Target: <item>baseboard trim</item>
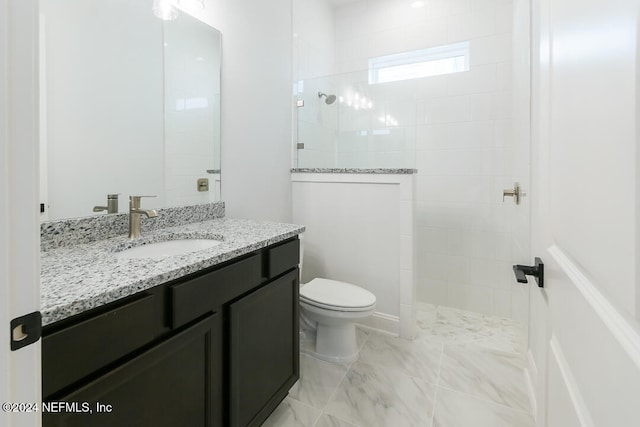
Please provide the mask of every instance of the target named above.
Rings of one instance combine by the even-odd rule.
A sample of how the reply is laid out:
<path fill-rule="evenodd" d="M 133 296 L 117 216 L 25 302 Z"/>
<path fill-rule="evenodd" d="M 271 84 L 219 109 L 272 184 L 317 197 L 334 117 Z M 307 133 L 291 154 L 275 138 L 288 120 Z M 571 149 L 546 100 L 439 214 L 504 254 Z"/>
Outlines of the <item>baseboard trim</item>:
<path fill-rule="evenodd" d="M 385 313 L 375 312 L 370 316 L 357 324 L 366 329 L 367 329 L 395 336 L 399 336 L 400 330 L 400 320 L 398 316 L 394 316 Z"/>

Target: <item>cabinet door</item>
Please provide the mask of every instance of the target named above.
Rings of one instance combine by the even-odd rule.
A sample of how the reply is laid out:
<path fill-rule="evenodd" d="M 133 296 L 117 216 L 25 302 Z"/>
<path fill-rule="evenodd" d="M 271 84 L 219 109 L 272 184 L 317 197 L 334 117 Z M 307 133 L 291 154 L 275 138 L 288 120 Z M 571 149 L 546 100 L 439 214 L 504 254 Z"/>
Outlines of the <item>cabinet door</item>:
<path fill-rule="evenodd" d="M 43 411 L 43 426 L 93 427 L 108 426 L 156 427 L 197 426 L 209 427 L 222 425 L 222 373 L 221 322 L 217 314 L 206 318 L 83 387 L 59 399 L 66 404 L 60 405 L 56 402 L 49 402 L 49 412 Z"/>
<path fill-rule="evenodd" d="M 262 423 L 286 395 L 299 376 L 298 294 L 299 296 L 298 268 L 271 282 L 254 292 L 230 305 L 230 425 L 234 427 L 257 426 Z"/>

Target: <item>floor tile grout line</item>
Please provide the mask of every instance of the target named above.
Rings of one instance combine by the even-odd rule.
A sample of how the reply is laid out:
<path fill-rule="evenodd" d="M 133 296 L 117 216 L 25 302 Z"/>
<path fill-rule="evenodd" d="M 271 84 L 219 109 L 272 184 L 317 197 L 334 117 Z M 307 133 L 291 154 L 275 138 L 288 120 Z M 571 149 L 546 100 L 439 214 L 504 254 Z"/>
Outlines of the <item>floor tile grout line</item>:
<path fill-rule="evenodd" d="M 336 394 L 342 383 L 351 369 L 354 363 L 355 363 L 359 360 L 357 359 L 350 363 L 347 369 L 334 389 L 329 398 L 321 410 L 321 414 L 320 418 L 324 413 L 331 416 L 335 415 L 330 414 L 325 411 L 327 407 L 331 402 Z M 366 343 L 370 336 L 368 333 L 360 349 L 362 349 Z M 347 421 L 352 425 L 351 421 Z M 341 419 L 341 418 L 336 416 L 336 418 Z"/>
<path fill-rule="evenodd" d="M 406 377 L 418 379 L 434 386 L 434 390 L 431 421 L 430 427 L 434 427 L 436 409 L 438 405 L 438 397 L 442 398 L 442 391 L 456 393 L 465 398 L 472 399 L 481 404 L 484 403 L 532 417 L 532 412 L 512 407 L 507 404 L 499 403 L 484 397 L 480 397 L 461 391 L 456 390 L 443 383 L 442 378 L 445 347 L 456 346 L 461 347 L 462 351 L 467 350 L 485 352 L 494 352 L 511 357 L 521 357 L 520 353 L 505 350 L 510 344 L 508 331 L 504 334 L 500 333 L 503 328 L 499 325 L 505 322 L 494 316 L 488 316 L 481 313 L 476 313 L 450 307 L 440 306 L 433 306 L 434 310 L 421 310 L 428 316 L 435 315 L 428 331 L 435 327 L 439 315 L 445 320 L 462 322 L 461 326 L 444 322 L 450 327 L 463 330 L 471 322 L 481 321 L 482 331 L 486 331 L 489 335 L 482 335 L 469 331 L 471 340 L 462 342 L 450 341 L 443 339 L 434 335 L 440 351 L 436 377 L 434 382 L 425 380 L 421 375 L 412 375 L 399 368 L 398 373 Z M 311 426 L 317 426 L 324 414 L 346 423 L 358 427 L 358 425 L 325 411 L 335 398 L 339 389 L 359 359 L 353 362 L 345 365 L 346 369 L 333 389 L 328 399 L 321 409 L 293 398 L 290 398 L 320 413 Z M 371 332 L 368 331 L 358 349 L 359 353 L 371 338 Z M 385 369 L 389 368 L 383 363 L 376 363 L 362 362 L 374 367 Z M 498 322 L 485 322 L 485 319 L 494 319 L 498 319 Z M 506 342 L 500 342 L 500 337 L 504 335 Z M 471 315 L 479 315 L 480 319 L 474 319 Z M 496 345 L 492 346 L 490 342 L 493 338 Z M 418 331 L 423 330 L 418 325 Z M 504 324 L 507 328 L 512 325 Z M 507 345 L 500 347 L 501 343 Z M 312 358 L 314 355 L 306 355 Z"/>
<path fill-rule="evenodd" d="M 462 395 L 482 402 L 489 403 L 508 409 L 527 415 L 533 415 L 532 412 L 513 407 L 502 403 L 496 402 L 487 398 L 477 396 L 463 391 L 457 390 L 449 386 L 443 385 L 439 385 L 439 387 L 452 392 L 457 393 Z"/>
<path fill-rule="evenodd" d="M 430 426 L 432 427 L 434 426 L 437 401 L 438 390 L 440 386 L 440 377 L 444 355 L 444 343 L 442 343 L 437 377 L 436 378 L 436 382 L 433 400 L 432 413 Z"/>

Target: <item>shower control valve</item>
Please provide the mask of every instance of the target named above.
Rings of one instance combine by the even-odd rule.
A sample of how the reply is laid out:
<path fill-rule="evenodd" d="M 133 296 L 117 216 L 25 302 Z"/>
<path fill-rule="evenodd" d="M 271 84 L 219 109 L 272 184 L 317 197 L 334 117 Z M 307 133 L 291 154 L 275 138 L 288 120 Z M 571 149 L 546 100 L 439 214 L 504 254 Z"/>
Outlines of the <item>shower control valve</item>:
<path fill-rule="evenodd" d="M 516 182 L 513 189 L 507 189 L 503 190 L 503 202 L 505 201 L 505 197 L 510 196 L 508 197 L 513 197 L 516 204 L 516 205 L 520 205 L 520 200 L 525 194 L 521 192 L 521 188 L 520 183 Z"/>

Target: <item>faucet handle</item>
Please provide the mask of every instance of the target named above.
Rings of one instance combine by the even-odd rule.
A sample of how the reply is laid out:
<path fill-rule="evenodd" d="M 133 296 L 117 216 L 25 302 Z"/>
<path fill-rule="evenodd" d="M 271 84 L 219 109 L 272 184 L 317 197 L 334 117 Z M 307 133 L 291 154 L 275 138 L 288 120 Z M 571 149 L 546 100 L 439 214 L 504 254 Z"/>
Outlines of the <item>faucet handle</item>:
<path fill-rule="evenodd" d="M 138 209 L 140 208 L 140 204 L 141 198 L 149 198 L 158 197 L 155 195 L 151 196 L 131 196 L 129 197 L 130 201 L 130 209 Z"/>

